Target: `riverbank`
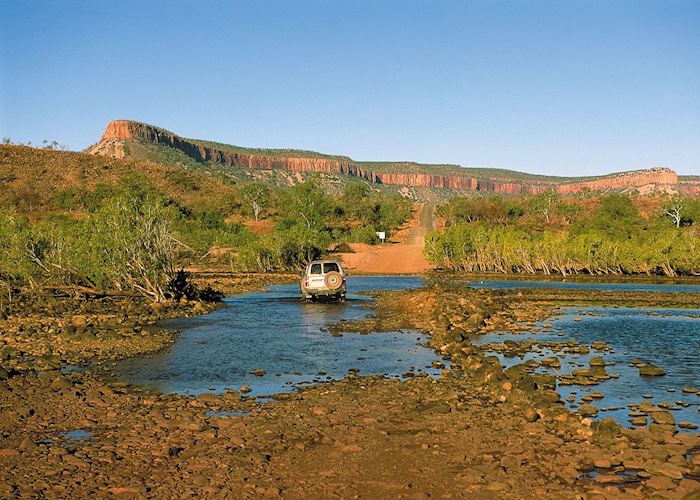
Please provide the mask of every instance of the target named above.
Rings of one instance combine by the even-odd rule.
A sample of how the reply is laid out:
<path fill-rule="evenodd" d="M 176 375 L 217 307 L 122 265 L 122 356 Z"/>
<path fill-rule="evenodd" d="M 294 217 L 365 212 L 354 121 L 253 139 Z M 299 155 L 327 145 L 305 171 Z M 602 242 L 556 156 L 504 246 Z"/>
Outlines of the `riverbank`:
<path fill-rule="evenodd" d="M 216 302 L 189 301 L 153 303 L 142 297 L 114 297 L 88 298 L 77 295 L 26 292 L 12 297 L 12 301 L 5 301 L 0 316 L 0 370 L 7 372 L 27 372 L 57 369 L 64 365 L 98 363 L 156 352 L 175 343 L 178 331 L 154 326 L 158 322 L 166 319 L 197 316 L 209 312 L 220 305 Z M 270 284 L 292 280 L 293 276 L 286 274 L 237 274 L 222 272 L 197 272 L 192 274 L 194 283 L 204 288 L 208 286 L 227 294 L 241 293 L 263 288 Z"/>
<path fill-rule="evenodd" d="M 653 423 L 647 428 L 625 429 L 609 420 L 598 422 L 566 410 L 554 389 L 554 377 L 503 368 L 495 358 L 483 354 L 468 341 L 472 336 L 502 328 L 526 328 L 553 313 L 562 304 L 582 300 L 627 303 L 661 303 L 683 306 L 698 299 L 688 294 L 641 294 L 538 290 L 479 290 L 448 283 L 433 283 L 418 290 L 380 293 L 375 315 L 363 321 L 345 322 L 333 330 L 365 332 L 417 328 L 430 334 L 430 345 L 445 357 L 447 366 L 438 380 L 418 375 L 401 382 L 349 375 L 346 379 L 276 396 L 273 402 L 260 402 L 234 391 L 191 398 L 147 392 L 91 371 L 63 373 L 57 369 L 8 372 L 0 384 L 2 419 L 0 423 L 0 490 L 3 496 L 224 496 L 332 496 L 391 497 L 466 496 L 472 498 L 556 498 L 642 496 L 681 498 L 700 488 L 700 435 L 679 433 L 670 423 Z"/>

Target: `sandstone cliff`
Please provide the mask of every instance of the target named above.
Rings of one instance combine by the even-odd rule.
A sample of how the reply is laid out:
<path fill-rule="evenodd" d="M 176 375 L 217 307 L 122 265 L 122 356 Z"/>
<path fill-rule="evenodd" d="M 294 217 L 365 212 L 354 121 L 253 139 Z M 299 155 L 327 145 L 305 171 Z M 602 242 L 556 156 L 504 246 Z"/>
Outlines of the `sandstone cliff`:
<path fill-rule="evenodd" d="M 270 170 L 278 169 L 296 172 L 318 172 L 340 174 L 361 178 L 373 183 L 466 191 L 478 191 L 509 194 L 535 194 L 552 188 L 565 195 L 587 190 L 619 190 L 654 187 L 673 188 L 678 186 L 678 175 L 668 168 L 658 168 L 615 174 L 603 177 L 575 179 L 559 178 L 555 179 L 533 176 L 526 179 L 515 179 L 504 176 L 490 177 L 470 175 L 469 169 L 464 169 L 463 176 L 455 166 L 455 174 L 445 175 L 430 172 L 432 166 L 424 166 L 424 173 L 402 172 L 402 163 L 387 164 L 381 169 L 374 169 L 348 158 L 274 149 L 272 155 L 266 150 L 257 150 L 229 147 L 201 141 L 186 139 L 164 129 L 137 122 L 125 120 L 116 120 L 109 123 L 99 143 L 90 149 L 91 153 L 121 158 L 125 156 L 124 141 L 135 140 L 174 148 L 199 162 L 215 162 L 231 167 Z M 692 191 L 697 186 L 688 184 Z"/>

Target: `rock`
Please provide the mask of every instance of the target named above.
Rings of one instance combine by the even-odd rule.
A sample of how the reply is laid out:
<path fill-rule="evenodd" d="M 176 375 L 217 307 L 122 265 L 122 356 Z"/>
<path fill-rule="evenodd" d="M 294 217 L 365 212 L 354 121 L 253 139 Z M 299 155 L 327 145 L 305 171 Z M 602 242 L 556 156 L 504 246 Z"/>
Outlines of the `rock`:
<path fill-rule="evenodd" d="M 691 394 L 700 393 L 700 389 L 693 387 L 683 387 L 682 392 L 685 393 Z"/>
<path fill-rule="evenodd" d="M 578 414 L 584 417 L 593 417 L 597 416 L 599 410 L 596 406 L 588 404 L 584 404 L 580 406 L 578 410 Z"/>
<path fill-rule="evenodd" d="M 50 387 L 52 390 L 57 392 L 66 389 L 73 388 L 73 383 L 63 376 L 59 376 L 54 379 L 50 385 Z"/>
<path fill-rule="evenodd" d="M 643 364 L 636 367 L 639 369 L 639 374 L 642 376 L 662 376 L 666 374 L 663 369 L 652 364 Z"/>
<path fill-rule="evenodd" d="M 647 424 L 647 418 L 643 416 L 639 416 L 641 417 L 635 417 L 630 420 L 630 423 L 635 426 L 646 426 Z"/>
<path fill-rule="evenodd" d="M 249 393 L 252 391 L 251 387 L 247 386 L 248 385 L 244 385 L 239 388 L 239 392 L 243 394 Z"/>
<path fill-rule="evenodd" d="M 644 484 L 647 487 L 653 490 L 668 490 L 675 489 L 676 485 L 670 478 L 662 476 L 655 476 L 645 481 Z"/>
<path fill-rule="evenodd" d="M 618 475 L 614 474 L 600 474 L 595 477 L 594 482 L 602 484 L 620 484 L 621 479 Z"/>
<path fill-rule="evenodd" d="M 38 447 L 31 438 L 27 437 L 24 437 L 20 443 L 19 445 L 19 449 L 23 451 L 31 451 L 37 449 Z"/>
<path fill-rule="evenodd" d="M 602 446 L 608 447 L 620 437 L 622 430 L 621 426 L 612 418 L 606 418 L 592 423 L 591 427 L 594 432 L 593 438 L 593 442 Z"/>
<path fill-rule="evenodd" d="M 600 366 L 606 366 L 606 364 L 605 360 L 601 357 L 594 357 L 590 359 L 589 364 L 591 367 Z"/>
<path fill-rule="evenodd" d="M 675 425 L 675 419 L 673 415 L 668 411 L 656 411 L 651 414 L 651 417 L 654 423 L 661 425 Z"/>
<path fill-rule="evenodd" d="M 695 430 L 698 429 L 698 425 L 690 422 L 684 421 L 679 422 L 679 427 L 685 429 L 691 430 Z"/>
<path fill-rule="evenodd" d="M 670 439 L 672 435 L 676 433 L 676 429 L 675 425 L 665 424 L 658 424 L 652 422 L 649 426 L 649 431 L 653 434 L 660 436 L 655 439 L 659 440 L 662 436 L 664 440 L 666 439 Z"/>
<path fill-rule="evenodd" d="M 696 500 L 700 499 L 700 481 L 685 478 L 680 481 L 679 485 L 679 489 L 689 492 L 687 496 L 684 497 L 684 500 Z"/>
<path fill-rule="evenodd" d="M 678 480 L 683 478 L 683 470 L 678 466 L 674 464 L 666 462 L 667 463 L 656 464 L 645 468 L 645 472 L 646 471 L 654 475 L 660 476 L 664 476 L 668 478 Z"/>
<path fill-rule="evenodd" d="M 509 455 L 505 455 L 500 459 L 500 464 L 506 471 L 510 471 L 518 469 L 521 465 L 521 460 L 515 456 Z"/>
<path fill-rule="evenodd" d="M 202 393 L 195 398 L 199 401 L 207 403 L 219 403 L 221 402 L 221 398 L 217 395 L 213 393 Z"/>
<path fill-rule="evenodd" d="M 266 373 L 266 371 L 262 369 L 258 369 L 251 372 L 249 372 L 253 375 L 260 377 L 264 376 Z"/>
<path fill-rule="evenodd" d="M 612 461 L 610 457 L 608 456 L 601 456 L 593 459 L 593 463 L 594 467 L 599 468 L 608 469 L 612 467 Z"/>
<path fill-rule="evenodd" d="M 498 481 L 493 481 L 488 484 L 486 488 L 490 491 L 495 491 L 493 492 L 502 491 L 509 489 L 508 485 L 502 482 Z"/>
<path fill-rule="evenodd" d="M 527 422 L 533 422 L 537 421 L 540 417 L 540 416 L 537 411 L 533 408 L 529 407 L 524 410 L 523 415 Z"/>
<path fill-rule="evenodd" d="M 545 357 L 547 358 L 543 358 L 540 362 L 541 365 L 555 368 L 559 368 L 561 367 L 561 363 L 559 358 L 555 357 Z"/>

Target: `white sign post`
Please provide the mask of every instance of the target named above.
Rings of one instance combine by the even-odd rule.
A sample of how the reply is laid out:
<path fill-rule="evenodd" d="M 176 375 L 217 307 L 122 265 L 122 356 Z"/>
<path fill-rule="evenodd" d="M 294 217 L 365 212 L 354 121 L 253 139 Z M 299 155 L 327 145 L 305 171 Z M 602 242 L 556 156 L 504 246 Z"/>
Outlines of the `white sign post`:
<path fill-rule="evenodd" d="M 386 235 L 387 234 L 383 231 L 376 231 L 377 238 L 378 237 L 381 241 L 381 243 L 385 243 Z"/>

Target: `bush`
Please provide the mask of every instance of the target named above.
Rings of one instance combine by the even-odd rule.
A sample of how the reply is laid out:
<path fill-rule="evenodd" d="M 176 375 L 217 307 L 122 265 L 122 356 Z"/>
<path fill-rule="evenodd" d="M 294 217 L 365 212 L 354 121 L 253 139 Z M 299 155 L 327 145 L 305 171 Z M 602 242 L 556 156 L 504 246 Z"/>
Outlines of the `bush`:
<path fill-rule="evenodd" d="M 374 245 L 380 242 L 380 241 L 373 226 L 359 226 L 351 231 L 350 236 L 350 241 Z"/>
<path fill-rule="evenodd" d="M 274 270 L 289 271 L 297 271 L 302 269 L 312 260 L 320 258 L 325 252 L 330 240 L 327 233 L 310 229 L 304 227 L 296 226 L 289 230 L 276 232 L 258 239 L 241 248 L 239 261 L 245 269 L 270 271 Z"/>
<path fill-rule="evenodd" d="M 47 246 L 47 242 L 38 238 L 33 233 L 25 217 L 19 215 L 14 208 L 0 210 L 0 281 L 7 283 L 30 283 L 41 274 L 37 264 L 31 258 L 32 253 L 42 256 Z"/>
<path fill-rule="evenodd" d="M 174 275 L 173 260 L 175 242 L 172 236 L 171 227 L 175 212 L 157 199 L 135 197 L 128 191 L 117 196 L 104 200 L 99 209 L 83 220 L 55 217 L 33 227 L 15 213 L 8 212 L 0 215 L 0 274 L 5 279 L 33 285 L 37 279 L 56 280 L 67 285 L 78 285 L 93 289 L 96 293 L 108 289 L 139 292 L 156 300 L 165 300 L 168 283 Z"/>

